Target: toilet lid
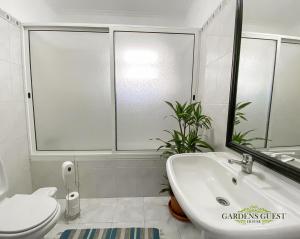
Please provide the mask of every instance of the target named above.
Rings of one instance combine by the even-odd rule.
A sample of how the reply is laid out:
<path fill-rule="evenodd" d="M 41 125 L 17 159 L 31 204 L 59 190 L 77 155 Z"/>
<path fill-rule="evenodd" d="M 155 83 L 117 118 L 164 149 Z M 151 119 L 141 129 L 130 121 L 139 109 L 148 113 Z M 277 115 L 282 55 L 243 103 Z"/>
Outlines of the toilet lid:
<path fill-rule="evenodd" d="M 11 198 L 4 199 L 0 204 L 0 233 L 17 233 L 26 231 L 34 228 L 38 226 L 44 222 L 54 214 L 57 208 L 58 204 L 56 200 L 52 198 L 43 196 L 25 195 L 16 195 Z"/>

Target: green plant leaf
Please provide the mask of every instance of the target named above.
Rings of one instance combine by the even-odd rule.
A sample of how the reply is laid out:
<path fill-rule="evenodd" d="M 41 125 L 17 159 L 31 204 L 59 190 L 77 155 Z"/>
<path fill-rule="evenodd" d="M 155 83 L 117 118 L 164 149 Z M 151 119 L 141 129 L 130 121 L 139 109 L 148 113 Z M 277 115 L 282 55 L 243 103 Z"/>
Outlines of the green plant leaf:
<path fill-rule="evenodd" d="M 212 146 L 202 139 L 200 132 L 210 129 L 212 126 L 212 119 L 208 116 L 204 114 L 202 109 L 201 102 L 189 103 L 186 102 L 182 104 L 177 101 L 174 104 L 168 101 L 164 101 L 171 109 L 173 113 L 168 116 L 176 120 L 178 124 L 177 128 L 170 130 L 167 129 L 163 131 L 170 137 L 167 139 L 156 138 L 156 140 L 163 144 L 159 146 L 157 150 L 162 150 L 162 158 L 166 158 L 172 155 L 176 154 L 196 152 L 202 152 L 203 150 L 207 150 L 214 151 Z M 169 184 L 163 184 L 163 189 L 162 187 L 161 193 L 166 192 L 172 194 L 172 190 Z"/>

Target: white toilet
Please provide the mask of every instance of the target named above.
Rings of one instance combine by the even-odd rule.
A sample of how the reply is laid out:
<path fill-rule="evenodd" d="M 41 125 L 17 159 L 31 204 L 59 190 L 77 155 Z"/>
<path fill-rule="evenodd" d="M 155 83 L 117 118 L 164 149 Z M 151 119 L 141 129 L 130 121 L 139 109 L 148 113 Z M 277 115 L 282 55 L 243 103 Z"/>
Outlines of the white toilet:
<path fill-rule="evenodd" d="M 54 227 L 60 215 L 60 204 L 53 198 L 57 190 L 56 188 L 42 188 L 30 195 L 17 194 L 9 198 L 6 196 L 7 190 L 7 182 L 5 172 L 2 161 L 0 159 L 0 239 L 18 238 L 27 239 L 41 239 Z"/>

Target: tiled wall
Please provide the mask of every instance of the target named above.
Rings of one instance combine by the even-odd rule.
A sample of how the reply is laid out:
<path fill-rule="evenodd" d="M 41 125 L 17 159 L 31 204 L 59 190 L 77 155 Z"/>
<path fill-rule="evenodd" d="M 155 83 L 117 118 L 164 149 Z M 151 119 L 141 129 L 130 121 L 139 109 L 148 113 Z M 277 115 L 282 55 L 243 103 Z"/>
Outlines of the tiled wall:
<path fill-rule="evenodd" d="M 203 25 L 211 15 L 215 9 L 219 6 L 222 1 L 223 0 L 204 0 L 206 1 L 200 0 L 196 0 L 192 2 L 190 9 L 186 17 L 185 25 L 191 27 L 201 28 Z"/>
<path fill-rule="evenodd" d="M 217 151 L 223 151 L 226 149 L 225 144 L 227 124 L 227 120 L 231 74 L 233 49 L 234 35 L 235 20 L 236 0 L 228 0 L 222 9 L 204 30 L 201 34 L 200 51 L 200 80 L 198 90 L 198 97 L 202 102 L 204 110 L 213 120 L 213 128 L 209 133 L 210 141 Z"/>
<path fill-rule="evenodd" d="M 9 195 L 17 193 L 31 193 L 32 189 L 31 182 L 29 157 L 28 146 L 26 119 L 22 73 L 22 65 L 21 57 L 22 53 L 21 48 L 21 29 L 12 23 L 9 22 L 0 17 L 0 157 L 4 163 L 4 165 L 8 179 L 9 189 Z"/>
<path fill-rule="evenodd" d="M 51 186 L 56 186 L 58 189 L 58 198 L 63 198 L 66 193 L 64 189 L 61 172 L 61 166 L 64 161 L 75 161 L 78 165 L 80 188 L 81 198 L 117 197 L 158 196 L 161 189 L 161 184 L 165 182 L 163 175 L 165 174 L 165 161 L 158 158 L 156 159 L 139 158 L 131 159 L 115 159 L 110 158 L 104 159 L 103 156 L 32 156 L 32 168 L 33 188 L 36 189 L 40 187 Z"/>
<path fill-rule="evenodd" d="M 6 11 L 18 17 L 20 21 L 28 23 L 28 22 L 45 23 L 81 23 L 116 24 L 138 25 L 161 26 L 182 26 L 184 21 L 183 16 L 159 16 L 156 14 L 142 14 L 142 12 L 126 11 L 106 11 L 102 12 L 95 9 L 95 11 L 87 9 L 79 9 L 75 10 L 76 8 L 72 10 L 63 9 L 61 4 L 59 3 L 64 1 L 54 1 L 28 0 L 24 1 L 20 0 L 9 0 L 5 1 L 1 1 L 1 8 Z M 113 6 L 115 1 L 110 1 Z M 159 5 L 166 4 L 162 1 Z M 85 5 L 89 7 L 89 4 Z"/>

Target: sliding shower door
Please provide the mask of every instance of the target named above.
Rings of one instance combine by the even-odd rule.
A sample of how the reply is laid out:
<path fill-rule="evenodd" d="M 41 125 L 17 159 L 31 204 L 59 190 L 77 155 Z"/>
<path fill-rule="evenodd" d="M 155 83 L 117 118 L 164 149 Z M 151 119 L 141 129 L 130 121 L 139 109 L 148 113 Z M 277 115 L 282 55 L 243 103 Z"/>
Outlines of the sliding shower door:
<path fill-rule="evenodd" d="M 97 32 L 63 31 L 29 31 L 30 43 L 30 57 L 33 97 L 34 120 L 35 128 L 37 150 L 109 150 L 112 148 L 111 105 L 111 98 L 109 58 L 109 33 Z"/>
<path fill-rule="evenodd" d="M 165 102 L 168 101 L 190 102 L 191 98 L 191 94 L 193 75 L 193 60 L 194 38 L 194 34 L 179 34 L 136 32 L 116 32 L 114 36 L 115 38 L 115 74 L 116 94 L 117 150 L 143 150 L 156 149 L 160 143 L 151 139 L 159 137 L 165 138 L 169 136 L 163 130 L 177 128 L 176 121 L 170 117 L 171 111 Z"/>
<path fill-rule="evenodd" d="M 271 115 L 271 125 L 270 129 L 271 139 L 269 143 L 270 147 L 281 147 L 300 146 L 300 131 L 298 130 L 300 127 L 300 104 L 298 104 L 299 100 L 300 78 L 300 42 L 295 42 L 282 42 L 280 49 L 280 53 L 274 86 Z"/>
<path fill-rule="evenodd" d="M 251 104 L 242 110 L 246 116 L 247 120 L 236 126 L 235 129 L 238 132 L 246 132 L 252 129 L 251 135 L 258 138 L 267 139 L 268 130 L 269 114 L 272 95 L 272 89 L 276 56 L 277 41 L 268 39 L 248 38 L 242 38 L 241 46 L 239 70 L 239 77 L 237 95 L 237 103 L 244 102 L 251 102 Z M 266 140 L 258 140 L 253 142 L 253 145 L 257 148 L 263 148 L 266 144 Z"/>
<path fill-rule="evenodd" d="M 194 63 L 195 33 L 132 31 L 113 30 L 109 34 L 108 29 L 58 28 L 47 29 L 34 29 L 28 30 L 29 53 L 31 80 L 32 95 L 30 115 L 31 135 L 35 141 L 34 145 L 37 151 L 75 151 L 156 150 L 160 143 L 153 138 L 169 138 L 164 130 L 178 128 L 177 122 L 171 117 L 172 111 L 165 101 L 176 102 L 190 102 L 192 97 Z"/>

